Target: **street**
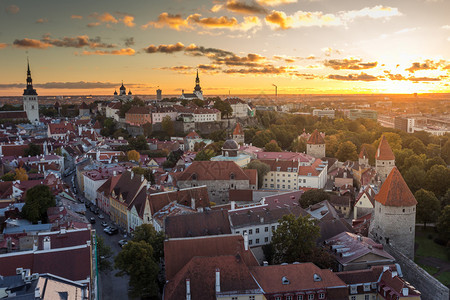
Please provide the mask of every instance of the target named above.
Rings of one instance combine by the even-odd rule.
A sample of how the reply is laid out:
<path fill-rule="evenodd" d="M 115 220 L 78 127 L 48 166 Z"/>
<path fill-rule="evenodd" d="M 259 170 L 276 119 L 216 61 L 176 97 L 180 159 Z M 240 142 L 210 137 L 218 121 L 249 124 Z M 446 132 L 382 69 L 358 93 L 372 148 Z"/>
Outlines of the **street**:
<path fill-rule="evenodd" d="M 128 276 L 116 277 L 117 269 L 112 269 L 112 270 L 99 272 L 99 299 L 109 300 L 110 299 L 129 299 L 128 294 L 128 282 L 129 278 Z M 92 216 L 96 220 L 95 224 L 91 224 L 92 228 L 95 229 L 97 235 L 102 237 L 104 244 L 110 247 L 112 251 L 112 256 L 108 259 L 111 263 L 112 267 L 114 268 L 114 257 L 120 252 L 121 248 L 118 243 L 119 240 L 124 239 L 123 235 L 119 233 L 111 236 L 107 234 L 103 231 L 104 227 L 102 227 L 101 222 L 104 221 L 111 225 L 112 223 L 108 215 L 104 214 L 104 219 L 102 220 L 96 215 L 88 209 L 86 209 L 86 218 L 89 220 Z M 76 196 L 84 201 L 88 201 L 79 191 L 75 181 L 75 185 L 77 193 Z M 64 179 L 69 186 L 72 187 L 72 178 L 74 174 Z"/>

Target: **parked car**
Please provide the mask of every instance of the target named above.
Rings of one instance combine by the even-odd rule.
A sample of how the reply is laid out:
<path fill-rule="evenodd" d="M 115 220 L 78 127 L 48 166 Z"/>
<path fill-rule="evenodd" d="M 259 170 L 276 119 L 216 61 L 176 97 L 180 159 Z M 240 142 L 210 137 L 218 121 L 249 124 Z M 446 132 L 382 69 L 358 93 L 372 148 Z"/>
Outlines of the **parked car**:
<path fill-rule="evenodd" d="M 98 217 L 100 219 L 104 219 L 104 215 L 103 214 L 99 214 Z"/>
<path fill-rule="evenodd" d="M 97 223 L 96 222 L 95 218 L 93 217 L 90 218 L 90 223 L 93 224 Z"/>
<path fill-rule="evenodd" d="M 113 226 L 106 226 L 108 227 L 104 228 L 104 232 L 108 233 L 108 230 L 109 232 L 112 227 Z"/>
<path fill-rule="evenodd" d="M 101 226 L 106 227 L 108 226 L 108 223 L 104 221 L 102 221 L 101 224 Z"/>
<path fill-rule="evenodd" d="M 129 242 L 125 239 L 121 239 L 123 240 L 119 240 L 118 243 L 120 247 L 126 246 L 125 245 Z"/>
<path fill-rule="evenodd" d="M 118 233 L 118 229 L 114 227 L 111 227 L 106 233 L 110 235 L 113 235 Z"/>

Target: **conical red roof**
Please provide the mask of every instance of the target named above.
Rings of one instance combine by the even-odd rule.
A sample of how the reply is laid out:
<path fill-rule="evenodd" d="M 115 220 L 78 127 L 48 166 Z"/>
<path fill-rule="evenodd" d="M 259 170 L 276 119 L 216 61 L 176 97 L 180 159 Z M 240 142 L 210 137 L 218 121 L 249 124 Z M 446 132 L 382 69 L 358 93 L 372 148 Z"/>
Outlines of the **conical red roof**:
<path fill-rule="evenodd" d="M 322 136 L 317 129 L 311 134 L 311 135 L 307 142 L 309 144 L 325 144 L 325 142 Z"/>
<path fill-rule="evenodd" d="M 240 123 L 236 123 L 236 126 L 233 132 L 233 135 L 242 135 L 244 134 L 240 125 Z"/>
<path fill-rule="evenodd" d="M 395 157 L 389 144 L 387 140 L 384 135 L 381 138 L 376 154 L 375 158 L 378 160 L 395 160 Z"/>
<path fill-rule="evenodd" d="M 375 200 L 382 204 L 386 206 L 402 207 L 413 206 L 417 204 L 417 202 L 409 188 L 403 178 L 398 169 L 394 167 L 381 187 L 380 192 L 375 196 Z"/>
<path fill-rule="evenodd" d="M 368 156 L 367 151 L 365 146 L 362 146 L 359 156 L 359 158 L 368 158 Z"/>

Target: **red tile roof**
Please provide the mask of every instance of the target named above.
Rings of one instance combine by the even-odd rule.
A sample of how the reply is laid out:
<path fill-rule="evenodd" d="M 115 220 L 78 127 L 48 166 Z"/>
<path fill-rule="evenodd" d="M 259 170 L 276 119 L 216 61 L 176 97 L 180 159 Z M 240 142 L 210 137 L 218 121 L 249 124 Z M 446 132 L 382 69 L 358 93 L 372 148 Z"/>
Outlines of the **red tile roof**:
<path fill-rule="evenodd" d="M 75 129 L 72 123 L 66 123 L 62 122 L 64 123 L 57 123 L 59 124 L 52 123 L 48 124 L 48 127 L 51 134 L 64 134 L 68 132 L 74 132 L 75 130 Z"/>
<path fill-rule="evenodd" d="M 347 290 L 345 283 L 334 273 L 330 270 L 326 269 L 321 269 L 312 263 L 303 263 L 299 264 L 275 265 L 253 267 L 250 269 L 256 280 L 266 294 L 273 294 L 290 292 L 314 290 L 325 290 L 329 288 L 335 290 L 339 288 Z M 314 275 L 316 274 L 320 276 L 321 280 L 314 280 Z M 283 277 L 289 280 L 289 284 L 283 284 Z"/>
<path fill-rule="evenodd" d="M 242 235 L 236 234 L 224 235 L 191 238 L 169 239 L 164 242 L 164 248 L 166 268 L 166 279 L 170 281 L 174 278 L 177 273 L 194 257 L 198 256 L 209 257 L 225 255 L 235 255 L 239 254 L 247 266 L 257 266 L 258 262 L 251 251 L 252 250 L 244 250 L 244 239 Z"/>
<path fill-rule="evenodd" d="M 215 180 L 230 180 L 232 174 L 234 174 L 234 180 L 251 180 L 247 174 L 233 161 L 194 161 L 176 180 L 181 181 L 193 180 L 193 176 L 195 173 L 196 180 L 200 181 Z"/>
<path fill-rule="evenodd" d="M 237 125 L 236 126 L 233 132 L 233 135 L 243 135 L 244 133 L 239 122 L 235 124 Z"/>
<path fill-rule="evenodd" d="M 322 136 L 316 128 L 313 133 L 311 135 L 307 142 L 309 144 L 314 144 L 316 145 L 321 144 L 325 144 L 325 142 Z"/>
<path fill-rule="evenodd" d="M 222 210 L 212 211 L 206 211 L 198 213 L 170 216 L 165 219 L 165 233 L 170 238 L 202 236 L 225 234 L 231 234 L 230 224 L 227 212 Z"/>
<path fill-rule="evenodd" d="M 360 155 L 359 153 L 359 158 L 368 158 L 367 150 L 365 146 L 363 145 L 361 148 Z"/>
<path fill-rule="evenodd" d="M 378 160 L 395 160 L 395 157 L 389 144 L 387 140 L 384 135 L 382 135 L 377 151 L 375 157 Z"/>
<path fill-rule="evenodd" d="M 385 206 L 393 206 L 397 207 L 414 206 L 418 203 L 404 180 L 397 167 L 394 167 L 381 187 L 379 192 L 374 199 Z"/>

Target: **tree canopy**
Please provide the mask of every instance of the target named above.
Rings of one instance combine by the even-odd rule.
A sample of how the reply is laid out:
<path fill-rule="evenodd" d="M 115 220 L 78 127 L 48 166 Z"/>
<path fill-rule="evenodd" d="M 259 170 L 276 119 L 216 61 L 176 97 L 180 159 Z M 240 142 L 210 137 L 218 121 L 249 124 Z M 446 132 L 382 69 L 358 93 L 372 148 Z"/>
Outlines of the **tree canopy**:
<path fill-rule="evenodd" d="M 258 188 L 261 188 L 263 184 L 263 180 L 265 175 L 270 171 L 270 167 L 268 164 L 264 163 L 259 160 L 253 160 L 245 167 L 248 169 L 255 169 L 257 170 L 258 178 Z"/>
<path fill-rule="evenodd" d="M 24 151 L 25 156 L 36 156 L 41 154 L 42 153 L 41 148 L 37 145 L 33 143 L 30 143 L 28 147 Z"/>
<path fill-rule="evenodd" d="M 25 204 L 22 210 L 23 217 L 33 223 L 40 221 L 44 223 L 47 221 L 47 208 L 56 206 L 56 202 L 54 196 L 51 191 L 49 187 L 45 185 L 37 185 L 27 190 L 25 200 Z"/>
<path fill-rule="evenodd" d="M 127 152 L 127 157 L 129 161 L 141 162 L 140 161 L 140 156 L 139 152 L 138 152 L 135 150 L 131 150 Z"/>
<path fill-rule="evenodd" d="M 433 192 L 428 191 L 423 189 L 419 189 L 414 195 L 418 203 L 417 206 L 417 222 L 422 222 L 426 228 L 426 224 L 429 223 L 436 222 L 439 216 L 441 207 L 439 200 L 436 197 Z"/>
<path fill-rule="evenodd" d="M 174 123 L 171 119 L 170 116 L 165 116 L 162 121 L 161 124 L 162 128 L 166 133 L 168 136 L 172 136 L 175 134 L 175 130 Z"/>
<path fill-rule="evenodd" d="M 302 208 L 306 208 L 310 206 L 320 202 L 324 200 L 328 200 L 330 199 L 330 195 L 322 189 L 312 189 L 307 191 L 302 194 L 299 200 L 300 205 Z"/>

